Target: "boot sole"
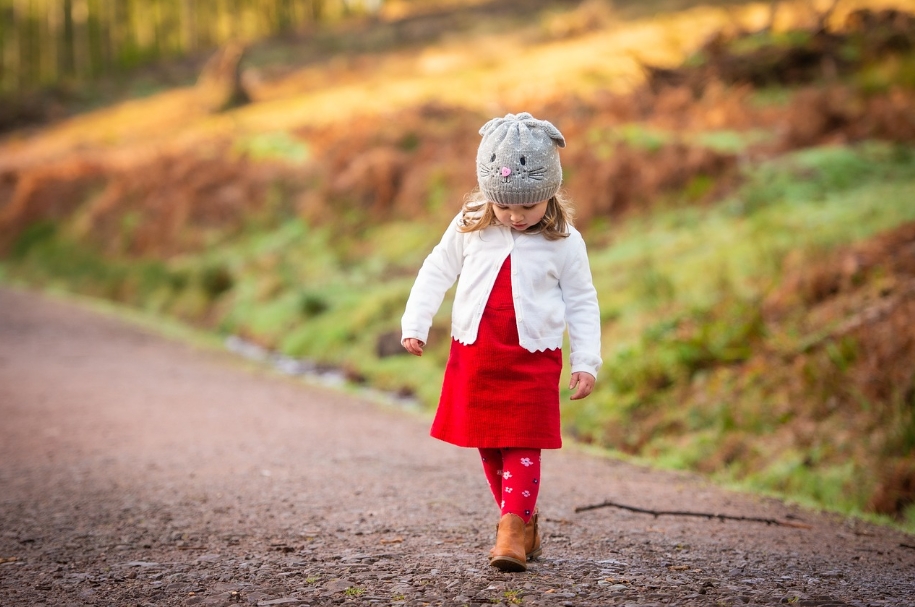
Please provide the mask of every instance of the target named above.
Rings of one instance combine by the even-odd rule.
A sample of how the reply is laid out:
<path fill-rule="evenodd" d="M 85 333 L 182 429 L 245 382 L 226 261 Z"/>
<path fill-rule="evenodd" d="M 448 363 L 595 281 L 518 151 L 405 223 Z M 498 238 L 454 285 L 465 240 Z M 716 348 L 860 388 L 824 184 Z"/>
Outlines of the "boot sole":
<path fill-rule="evenodd" d="M 542 555 L 542 548 L 538 548 L 530 553 L 526 554 L 526 561 L 530 561 L 536 559 Z M 490 553 L 489 557 L 491 560 L 495 557 Z"/>
<path fill-rule="evenodd" d="M 498 556 L 490 559 L 490 565 L 504 572 L 521 572 L 526 571 L 527 568 L 526 563 L 514 558 L 506 556 Z"/>

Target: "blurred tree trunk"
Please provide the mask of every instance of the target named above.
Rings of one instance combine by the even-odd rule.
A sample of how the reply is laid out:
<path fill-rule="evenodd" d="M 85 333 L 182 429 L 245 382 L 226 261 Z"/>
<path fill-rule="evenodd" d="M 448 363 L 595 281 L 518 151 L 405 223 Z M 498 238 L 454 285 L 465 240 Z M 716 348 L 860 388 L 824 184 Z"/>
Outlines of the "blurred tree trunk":
<path fill-rule="evenodd" d="M 315 23 L 319 23 L 323 20 L 325 4 L 324 0 L 310 0 L 311 8 L 311 13 L 312 19 Z"/>
<path fill-rule="evenodd" d="M 86 77 L 90 75 L 91 70 L 87 24 L 89 13 L 88 0 L 70 0 L 70 14 L 72 26 L 72 51 L 74 70 L 75 75 L 79 77 Z"/>
<path fill-rule="evenodd" d="M 60 61 L 59 52 L 61 13 L 56 3 L 51 3 L 42 21 L 44 29 L 41 35 L 41 46 L 43 51 L 40 56 L 41 64 L 41 80 L 47 82 L 54 82 L 58 80 Z"/>
<path fill-rule="evenodd" d="M 21 71 L 21 42 L 19 34 L 21 30 L 21 16 L 15 1 L 4 7 L 4 22 L 5 26 L 3 32 L 3 61 L 2 82 L 5 87 L 20 87 Z"/>
<path fill-rule="evenodd" d="M 76 74 L 76 68 L 74 54 L 75 37 L 74 32 L 74 26 L 72 14 L 72 0 L 64 0 L 63 5 L 63 42 L 61 51 L 62 63 L 62 72 L 66 75 L 71 76 Z"/>
<path fill-rule="evenodd" d="M 182 33 L 182 50 L 185 52 L 192 52 L 197 49 L 198 33 L 198 25 L 196 11 L 196 0 L 180 0 Z"/>
<path fill-rule="evenodd" d="M 109 66 L 109 55 L 107 45 L 107 24 L 104 18 L 105 14 L 103 8 L 108 0 L 87 0 L 86 34 L 88 47 L 89 65 L 89 77 L 94 76 L 107 70 Z"/>

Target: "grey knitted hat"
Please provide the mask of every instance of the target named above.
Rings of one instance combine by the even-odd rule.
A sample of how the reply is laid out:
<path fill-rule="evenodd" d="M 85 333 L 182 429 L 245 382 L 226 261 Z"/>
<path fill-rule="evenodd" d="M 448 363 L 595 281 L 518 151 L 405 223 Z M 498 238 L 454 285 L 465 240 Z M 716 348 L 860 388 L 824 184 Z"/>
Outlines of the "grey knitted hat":
<path fill-rule="evenodd" d="M 479 131 L 482 138 L 477 155 L 477 176 L 480 189 L 489 201 L 503 205 L 532 204 L 547 200 L 556 194 L 561 184 L 562 176 L 558 147 L 565 147 L 565 139 L 557 128 L 548 121 L 535 119 L 528 113 L 520 113 L 490 120 Z"/>

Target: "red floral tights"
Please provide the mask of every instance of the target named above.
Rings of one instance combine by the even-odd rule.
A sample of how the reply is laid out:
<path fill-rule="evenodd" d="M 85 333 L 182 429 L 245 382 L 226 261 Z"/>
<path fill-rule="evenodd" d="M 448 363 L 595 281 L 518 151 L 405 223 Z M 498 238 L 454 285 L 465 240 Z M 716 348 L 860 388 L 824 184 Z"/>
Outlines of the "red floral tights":
<path fill-rule="evenodd" d="M 530 448 L 479 448 L 484 470 L 491 490 L 502 515 L 510 513 L 518 515 L 527 523 L 530 519 L 534 511 L 539 490 L 541 459 L 541 450 Z"/>

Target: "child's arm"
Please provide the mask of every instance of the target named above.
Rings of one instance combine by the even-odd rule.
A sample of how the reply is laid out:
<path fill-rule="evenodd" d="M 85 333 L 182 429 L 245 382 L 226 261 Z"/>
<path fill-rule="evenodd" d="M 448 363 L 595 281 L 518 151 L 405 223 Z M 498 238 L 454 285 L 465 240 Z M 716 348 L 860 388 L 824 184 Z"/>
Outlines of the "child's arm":
<path fill-rule="evenodd" d="M 434 316 L 440 307 L 446 292 L 454 283 L 461 271 L 463 262 L 463 236 L 457 229 L 461 215 L 457 215 L 449 226 L 439 243 L 426 258 L 419 272 L 410 294 L 402 320 L 402 343 L 407 350 L 416 355 L 422 355 L 422 348 L 428 340 L 428 334 Z"/>
<path fill-rule="evenodd" d="M 579 386 L 573 398 L 585 398 L 592 390 L 597 373 L 602 363 L 600 339 L 601 328 L 600 321 L 600 312 L 595 289 L 593 285 L 585 244 L 576 233 L 576 242 L 569 243 L 573 248 L 560 277 L 560 286 L 566 309 L 565 312 L 571 347 L 570 363 L 572 374 L 572 387 Z"/>

